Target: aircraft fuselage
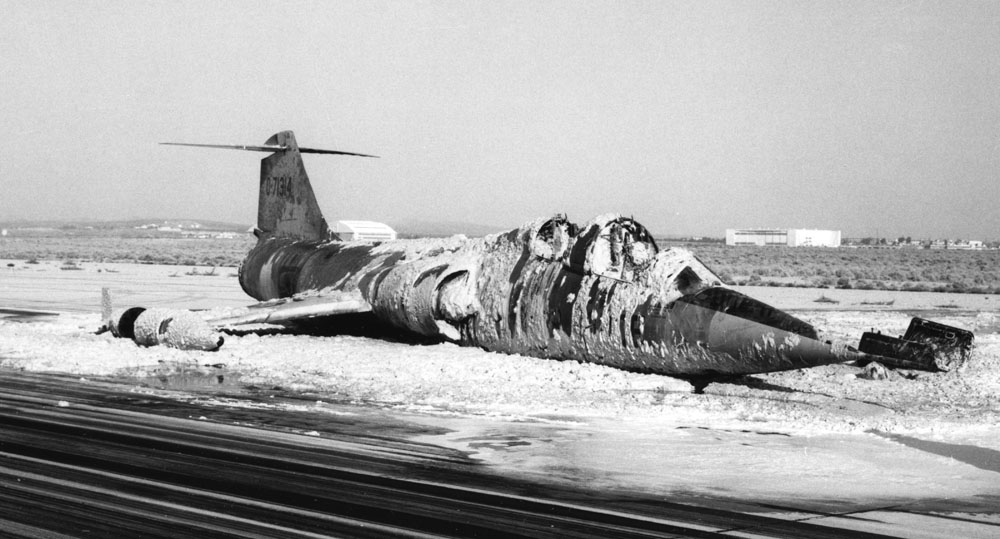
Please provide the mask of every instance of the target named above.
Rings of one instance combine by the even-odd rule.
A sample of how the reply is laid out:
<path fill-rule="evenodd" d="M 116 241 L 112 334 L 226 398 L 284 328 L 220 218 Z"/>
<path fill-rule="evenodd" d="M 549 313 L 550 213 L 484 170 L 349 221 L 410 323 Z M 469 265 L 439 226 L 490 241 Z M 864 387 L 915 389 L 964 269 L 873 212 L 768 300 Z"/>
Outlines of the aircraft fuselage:
<path fill-rule="evenodd" d="M 380 321 L 403 330 L 499 352 L 591 362 L 630 370 L 694 378 L 786 370 L 845 361 L 856 358 L 856 352 L 819 341 L 811 325 L 723 286 L 719 278 L 687 250 L 673 248 L 660 251 L 646 230 L 633 220 L 605 214 L 576 230 L 562 219 L 539 220 L 508 232 L 475 239 L 401 240 L 380 243 L 300 240 L 276 237 L 262 238 L 241 267 L 240 282 L 247 294 L 263 301 L 311 292 L 336 291 L 364 299 Z"/>

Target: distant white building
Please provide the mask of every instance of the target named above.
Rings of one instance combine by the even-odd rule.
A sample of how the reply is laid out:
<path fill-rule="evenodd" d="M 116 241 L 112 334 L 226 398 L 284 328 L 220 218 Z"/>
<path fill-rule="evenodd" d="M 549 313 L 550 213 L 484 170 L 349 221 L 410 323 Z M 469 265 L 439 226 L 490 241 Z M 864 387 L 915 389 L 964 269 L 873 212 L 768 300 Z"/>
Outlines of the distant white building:
<path fill-rule="evenodd" d="M 372 241 L 389 241 L 397 239 L 397 233 L 390 227 L 383 223 L 368 221 L 337 221 L 334 226 L 334 230 L 344 241 L 355 241 L 359 240 Z"/>
<path fill-rule="evenodd" d="M 731 246 L 740 245 L 753 245 L 757 246 L 774 245 L 787 245 L 788 239 L 787 229 L 726 229 L 726 244 Z"/>
<path fill-rule="evenodd" d="M 948 249 L 969 250 L 982 250 L 984 246 L 983 242 L 978 240 L 959 240 L 954 242 L 947 246 Z"/>
<path fill-rule="evenodd" d="M 731 246 L 740 245 L 753 245 L 757 246 L 778 245 L 797 247 L 804 246 L 839 247 L 841 243 L 841 232 L 832 230 L 794 229 L 726 229 L 726 244 Z"/>

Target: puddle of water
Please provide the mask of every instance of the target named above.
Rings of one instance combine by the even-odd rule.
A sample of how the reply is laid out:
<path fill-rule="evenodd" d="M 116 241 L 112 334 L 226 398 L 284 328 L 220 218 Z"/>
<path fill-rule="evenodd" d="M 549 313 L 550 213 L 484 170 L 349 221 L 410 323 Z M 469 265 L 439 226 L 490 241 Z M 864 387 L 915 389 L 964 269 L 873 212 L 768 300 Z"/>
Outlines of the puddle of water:
<path fill-rule="evenodd" d="M 20 309 L 0 309 L 0 318 L 11 321 L 22 322 L 28 322 L 37 317 L 43 317 L 58 316 L 59 313 L 54 312 Z"/>
<path fill-rule="evenodd" d="M 216 390 L 223 389 L 230 391 L 240 388 L 240 374 L 227 369 L 223 366 L 178 364 L 179 363 L 163 363 L 147 376 L 138 378 L 138 382 L 157 388 L 177 390 Z"/>
<path fill-rule="evenodd" d="M 754 434 L 764 436 L 776 436 L 791 437 L 791 434 L 773 431 L 759 431 L 743 429 L 714 429 L 702 426 L 677 426 L 677 430 L 695 429 L 709 431 L 729 432 L 747 434 Z"/>

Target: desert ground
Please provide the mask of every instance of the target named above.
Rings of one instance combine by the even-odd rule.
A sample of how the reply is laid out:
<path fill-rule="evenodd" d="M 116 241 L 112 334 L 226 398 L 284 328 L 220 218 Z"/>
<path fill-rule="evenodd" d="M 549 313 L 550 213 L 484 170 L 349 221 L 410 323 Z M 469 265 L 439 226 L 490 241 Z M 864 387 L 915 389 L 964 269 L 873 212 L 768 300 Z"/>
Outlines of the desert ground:
<path fill-rule="evenodd" d="M 879 507 L 907 507 L 935 514 L 961 515 L 972 522 L 1000 523 L 996 513 L 1000 492 L 1000 296 L 920 292 L 748 287 L 737 288 L 814 324 L 824 336 L 856 343 L 862 332 L 874 328 L 901 335 L 914 315 L 969 329 L 977 336 L 972 359 L 953 372 L 889 371 L 887 379 L 872 379 L 864 369 L 848 364 L 751 376 L 729 383 L 712 383 L 703 394 L 694 394 L 687 382 L 663 376 L 632 373 L 595 365 L 496 354 L 449 344 L 416 344 L 362 337 L 297 335 L 272 328 L 229 334 L 218 352 L 192 352 L 160 347 L 139 348 L 130 340 L 94 333 L 100 325 L 101 288 L 109 287 L 117 307 L 134 306 L 198 309 L 207 314 L 251 303 L 239 288 L 234 267 L 205 268 L 88 262 L 68 271 L 55 261 L 31 265 L 13 260 L 0 264 L 0 369 L 70 373 L 86 377 L 116 378 L 140 391 L 156 391 L 222 406 L 306 407 L 350 414 L 353 407 L 390 411 L 421 423 L 446 427 L 450 433 L 431 437 L 430 442 L 460 448 L 501 469 L 550 481 L 581 481 L 692 496 L 769 501 L 796 499 L 816 506 L 840 504 L 872 511 Z M 930 522 L 917 533 L 907 524 L 905 536 L 930 537 L 941 531 Z M 885 532 L 899 532 L 888 517 Z"/>

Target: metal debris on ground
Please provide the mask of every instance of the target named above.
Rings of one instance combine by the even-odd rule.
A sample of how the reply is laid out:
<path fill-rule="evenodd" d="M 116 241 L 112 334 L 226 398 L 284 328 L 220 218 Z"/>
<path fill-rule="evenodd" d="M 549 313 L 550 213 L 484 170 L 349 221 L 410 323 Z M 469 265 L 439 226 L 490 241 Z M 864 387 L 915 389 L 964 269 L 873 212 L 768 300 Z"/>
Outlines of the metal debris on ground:
<path fill-rule="evenodd" d="M 882 357 L 877 360 L 890 367 L 945 372 L 959 368 L 970 358 L 973 347 L 974 335 L 970 331 L 917 317 L 913 317 L 905 334 L 900 337 L 894 337 L 873 331 L 863 333 L 859 347 L 859 351 Z"/>

